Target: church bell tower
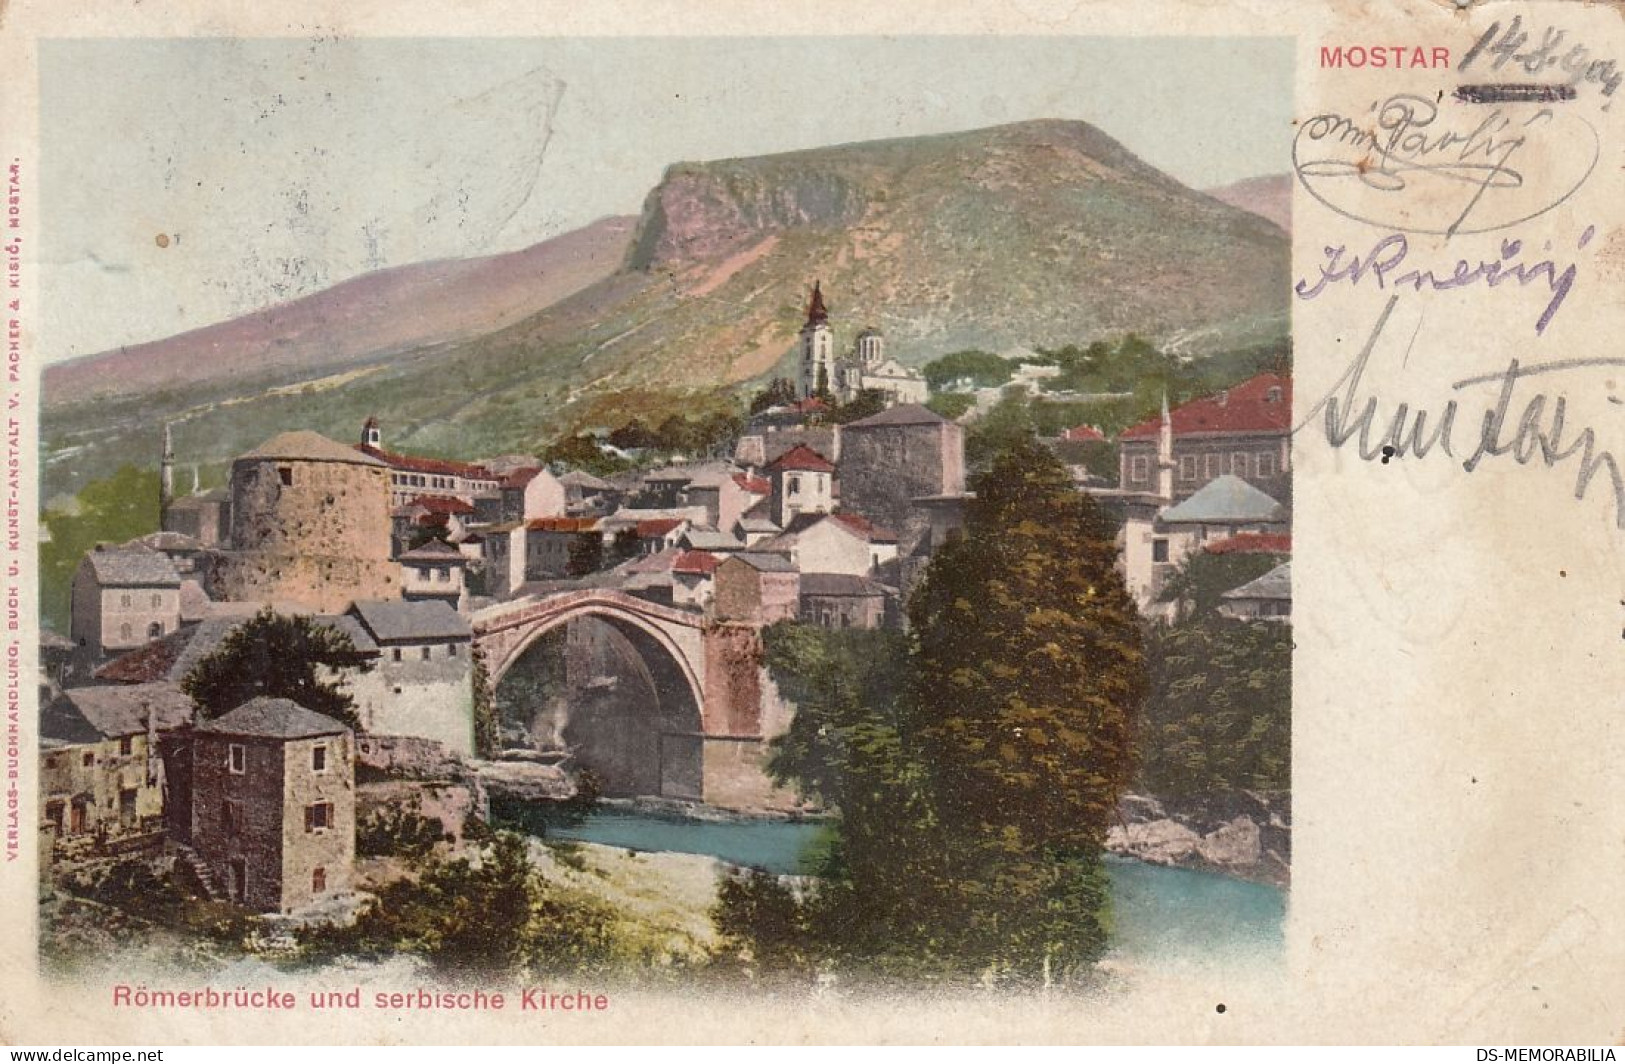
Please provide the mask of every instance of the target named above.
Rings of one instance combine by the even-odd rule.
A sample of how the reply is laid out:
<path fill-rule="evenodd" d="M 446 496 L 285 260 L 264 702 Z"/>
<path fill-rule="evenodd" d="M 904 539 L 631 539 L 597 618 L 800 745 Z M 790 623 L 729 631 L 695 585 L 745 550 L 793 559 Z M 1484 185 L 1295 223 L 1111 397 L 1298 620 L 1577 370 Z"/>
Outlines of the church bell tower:
<path fill-rule="evenodd" d="M 834 339 L 828 321 L 828 312 L 823 301 L 820 282 L 816 281 L 809 304 L 806 322 L 800 331 L 800 395 L 805 399 L 823 392 L 833 392 L 838 384 L 835 376 Z"/>

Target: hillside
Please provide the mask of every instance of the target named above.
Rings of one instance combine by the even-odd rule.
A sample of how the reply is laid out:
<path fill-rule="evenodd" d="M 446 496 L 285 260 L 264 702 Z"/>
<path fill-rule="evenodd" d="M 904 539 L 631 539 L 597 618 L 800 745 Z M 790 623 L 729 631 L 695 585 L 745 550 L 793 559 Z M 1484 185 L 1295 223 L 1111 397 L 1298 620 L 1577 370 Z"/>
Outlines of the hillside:
<path fill-rule="evenodd" d="M 1293 180 L 1290 174 L 1271 174 L 1245 179 L 1222 187 L 1205 190 L 1206 194 L 1222 202 L 1258 215 L 1272 221 L 1287 233 L 1291 233 L 1291 197 Z"/>
<path fill-rule="evenodd" d="M 786 368 L 812 281 L 821 278 L 841 345 L 867 324 L 885 329 L 890 353 L 916 365 L 954 348 L 1056 345 L 1134 331 L 1184 353 L 1198 354 L 1278 339 L 1287 331 L 1288 241 L 1277 226 L 1181 185 L 1084 122 L 1036 121 L 955 134 L 838 146 L 765 157 L 673 165 L 647 199 L 622 268 L 529 316 L 483 335 L 376 354 L 348 376 L 275 389 L 226 382 L 89 404 L 56 405 L 70 393 L 59 388 L 47 413 L 51 490 L 104 473 L 120 455 L 155 454 L 158 418 L 180 417 L 175 437 L 183 461 L 218 462 L 280 429 L 299 425 L 349 440 L 369 413 L 383 418 L 391 445 L 433 453 L 472 454 L 537 449 L 562 429 L 610 422 L 629 404 L 669 414 L 685 393 L 728 388 Z"/>
<path fill-rule="evenodd" d="M 404 350 L 478 337 L 519 321 L 613 273 L 624 261 L 635 217 L 612 217 L 516 252 L 479 258 L 419 263 L 370 273 L 298 299 L 169 338 L 48 366 L 43 384 L 48 405 L 227 381 L 249 369 L 263 376 L 321 377 Z"/>

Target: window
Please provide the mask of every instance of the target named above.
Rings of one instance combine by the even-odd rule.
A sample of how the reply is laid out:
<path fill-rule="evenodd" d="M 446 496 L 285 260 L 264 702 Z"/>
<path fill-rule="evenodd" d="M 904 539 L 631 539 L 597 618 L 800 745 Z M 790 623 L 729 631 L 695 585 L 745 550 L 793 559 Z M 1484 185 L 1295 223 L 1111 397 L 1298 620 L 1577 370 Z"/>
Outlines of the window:
<path fill-rule="evenodd" d="M 92 767 L 95 762 L 94 752 L 86 752 L 82 758 L 82 763 L 83 767 Z"/>
<path fill-rule="evenodd" d="M 800 478 L 797 476 L 791 476 L 787 478 L 787 492 L 790 496 L 799 494 L 800 488 Z"/>
<path fill-rule="evenodd" d="M 228 769 L 233 774 L 244 774 L 246 770 L 246 748 L 240 744 L 228 744 Z"/>
<path fill-rule="evenodd" d="M 455 657 L 459 656 L 459 648 L 455 643 L 447 646 L 448 656 L 451 657 Z"/>
<path fill-rule="evenodd" d="M 392 650 L 393 661 L 398 662 L 403 661 L 403 653 L 401 648 L 397 647 Z"/>
<path fill-rule="evenodd" d="M 133 736 L 124 736 L 119 738 L 119 752 L 120 756 L 130 756 L 133 751 Z"/>
<path fill-rule="evenodd" d="M 435 572 L 435 580 L 438 582 L 447 582 L 450 578 L 450 571 L 449 567 L 436 567 Z"/>
<path fill-rule="evenodd" d="M 1256 457 L 1257 473 L 1258 478 L 1269 478 L 1276 476 L 1275 457 L 1272 453 L 1261 453 Z"/>
<path fill-rule="evenodd" d="M 421 648 L 421 659 L 427 661 L 431 659 L 431 646 L 425 646 Z"/>
<path fill-rule="evenodd" d="M 280 482 L 283 486 L 291 486 L 293 483 L 293 472 L 291 467 L 278 467 L 278 474 Z"/>
<path fill-rule="evenodd" d="M 127 623 L 123 623 L 120 627 L 120 633 L 121 639 L 127 642 L 132 639 L 133 633 L 131 624 Z"/>
<path fill-rule="evenodd" d="M 1248 474 L 1248 457 L 1246 453 L 1237 452 L 1232 455 L 1232 473 L 1237 476 L 1245 478 Z"/>
<path fill-rule="evenodd" d="M 240 806 L 238 802 L 230 799 L 223 801 L 221 811 L 222 826 L 225 833 L 229 836 L 236 836 L 241 833 L 242 825 Z"/>
<path fill-rule="evenodd" d="M 318 867 L 312 870 L 312 890 L 313 894 L 320 894 L 325 892 L 327 888 L 325 867 Z"/>
<path fill-rule="evenodd" d="M 149 639 L 154 639 L 161 638 L 164 634 L 164 625 L 160 622 L 154 622 L 149 624 L 147 634 Z"/>
<path fill-rule="evenodd" d="M 1211 480 L 1222 474 L 1222 470 L 1221 466 L 1222 456 L 1217 454 L 1208 454 L 1205 458 L 1205 475 L 1206 479 Z"/>
<path fill-rule="evenodd" d="M 1180 480 L 1185 481 L 1194 481 L 1198 475 L 1198 463 L 1195 455 L 1184 455 L 1179 458 Z"/>
<path fill-rule="evenodd" d="M 1158 538 L 1153 540 L 1152 547 L 1153 563 L 1165 563 L 1169 561 L 1169 541 L 1165 538 Z"/>
<path fill-rule="evenodd" d="M 313 772 L 322 773 L 327 772 L 327 744 L 318 744 L 312 748 L 311 764 Z"/>
<path fill-rule="evenodd" d="M 307 805 L 305 809 L 305 828 L 306 832 L 324 831 L 331 827 L 333 822 L 333 808 L 331 803 L 323 801 Z"/>
<path fill-rule="evenodd" d="M 120 595 L 120 604 L 121 608 L 128 608 L 132 607 L 132 596 L 126 593 Z"/>
<path fill-rule="evenodd" d="M 1131 464 L 1131 480 L 1137 482 L 1149 480 L 1149 457 L 1142 455 L 1132 457 Z"/>

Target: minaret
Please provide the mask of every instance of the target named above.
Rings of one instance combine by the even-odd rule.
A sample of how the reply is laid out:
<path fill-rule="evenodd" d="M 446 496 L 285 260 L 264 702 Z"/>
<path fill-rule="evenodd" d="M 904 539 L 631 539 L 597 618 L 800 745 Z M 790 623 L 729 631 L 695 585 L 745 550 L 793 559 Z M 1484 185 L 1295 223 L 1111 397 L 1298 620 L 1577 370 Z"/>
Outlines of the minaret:
<path fill-rule="evenodd" d="M 806 322 L 800 332 L 801 354 L 801 397 L 808 398 L 822 392 L 833 392 L 839 385 L 835 375 L 833 335 L 828 323 L 828 312 L 823 301 L 820 282 L 815 281 L 815 286 L 809 303 Z"/>
<path fill-rule="evenodd" d="M 162 430 L 162 453 L 160 467 L 160 529 L 168 530 L 168 516 L 173 502 L 174 488 L 174 455 L 170 422 L 164 422 Z"/>
<path fill-rule="evenodd" d="M 1174 467 L 1172 426 L 1166 391 L 1165 389 L 1162 396 L 1161 415 L 1161 423 L 1158 440 L 1157 468 L 1158 472 L 1158 494 L 1161 499 L 1171 502 L 1174 496 Z"/>

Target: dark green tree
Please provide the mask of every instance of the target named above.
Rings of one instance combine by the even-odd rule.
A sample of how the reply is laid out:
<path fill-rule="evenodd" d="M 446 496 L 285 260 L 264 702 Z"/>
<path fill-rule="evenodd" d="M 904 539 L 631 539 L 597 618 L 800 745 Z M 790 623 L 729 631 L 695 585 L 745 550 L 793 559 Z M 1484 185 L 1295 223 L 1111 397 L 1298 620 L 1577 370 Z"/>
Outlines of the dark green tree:
<path fill-rule="evenodd" d="M 62 634 L 68 631 L 70 590 L 73 575 L 82 558 L 100 542 L 121 543 L 159 529 L 159 479 L 157 471 L 126 465 L 107 478 L 90 482 L 78 493 L 76 511 L 47 511 L 40 520 L 51 537 L 39 547 L 40 587 L 45 619 Z"/>
<path fill-rule="evenodd" d="M 1176 604 L 1176 613 L 1181 621 L 1203 620 L 1213 616 L 1223 601 L 1223 594 L 1266 574 L 1283 562 L 1283 556 L 1265 553 L 1242 553 L 1212 554 L 1199 550 L 1186 557 L 1169 577 L 1158 596 L 1158 601 Z"/>
<path fill-rule="evenodd" d="M 345 633 L 305 616 L 283 616 L 267 607 L 231 632 L 212 653 L 200 660 L 182 681 L 182 688 L 198 705 L 204 718 L 219 717 L 253 698 L 264 696 L 289 699 L 308 709 L 333 718 L 360 731 L 354 700 L 341 684 L 329 678 L 337 670 L 368 671 L 371 667 Z"/>
<path fill-rule="evenodd" d="M 1279 622 L 1230 620 L 1210 613 L 1198 621 L 1154 628 L 1148 636 L 1153 684 L 1143 720 L 1141 785 L 1158 796 L 1179 800 L 1252 790 L 1282 793 L 1290 788 L 1291 684 L 1291 626 Z"/>
<path fill-rule="evenodd" d="M 749 410 L 751 414 L 760 413 L 772 407 L 792 403 L 797 399 L 794 381 L 784 377 L 774 377 L 767 386 L 756 393 L 750 401 Z"/>

